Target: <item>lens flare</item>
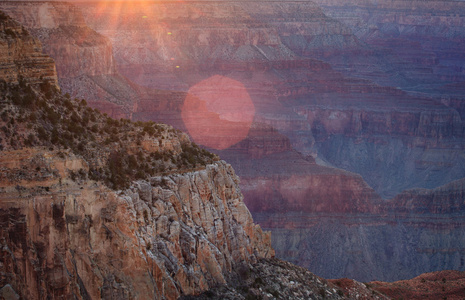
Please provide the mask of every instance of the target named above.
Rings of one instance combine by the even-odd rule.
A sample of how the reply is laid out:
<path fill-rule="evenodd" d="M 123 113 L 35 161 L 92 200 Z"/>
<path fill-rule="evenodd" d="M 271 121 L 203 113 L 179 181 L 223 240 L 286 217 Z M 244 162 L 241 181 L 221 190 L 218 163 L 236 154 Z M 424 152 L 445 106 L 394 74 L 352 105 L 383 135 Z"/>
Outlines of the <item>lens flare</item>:
<path fill-rule="evenodd" d="M 255 109 L 252 101 L 246 89 L 243 84 L 233 79 L 219 75 L 215 75 L 197 84 L 190 88 L 187 95 L 182 108 L 182 118 L 187 129 L 190 135 L 196 143 L 215 149 L 220 150 L 228 148 L 246 138 L 253 120 L 255 113 Z"/>

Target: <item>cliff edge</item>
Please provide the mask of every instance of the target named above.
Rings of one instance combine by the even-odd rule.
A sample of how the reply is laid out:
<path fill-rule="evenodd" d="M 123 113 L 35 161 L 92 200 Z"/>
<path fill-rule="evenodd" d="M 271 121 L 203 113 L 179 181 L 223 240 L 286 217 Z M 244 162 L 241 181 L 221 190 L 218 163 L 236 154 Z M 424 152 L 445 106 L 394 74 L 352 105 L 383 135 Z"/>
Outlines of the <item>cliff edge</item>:
<path fill-rule="evenodd" d="M 226 283 L 227 276 L 240 265 L 247 265 L 275 255 L 270 245 L 270 236 L 254 224 L 238 187 L 238 179 L 231 166 L 191 142 L 187 135 L 166 125 L 112 119 L 88 107 L 85 100 L 72 99 L 68 94 L 62 96 L 57 87 L 53 61 L 41 53 L 40 43 L 18 24 L 2 13 L 0 20 L 0 44 L 4 49 L 0 69 L 7 70 L 0 74 L 1 93 L 0 144 L 0 296 L 6 298 L 37 299 L 67 297 L 78 299 L 177 299 L 180 295 L 198 294 L 214 286 Z"/>

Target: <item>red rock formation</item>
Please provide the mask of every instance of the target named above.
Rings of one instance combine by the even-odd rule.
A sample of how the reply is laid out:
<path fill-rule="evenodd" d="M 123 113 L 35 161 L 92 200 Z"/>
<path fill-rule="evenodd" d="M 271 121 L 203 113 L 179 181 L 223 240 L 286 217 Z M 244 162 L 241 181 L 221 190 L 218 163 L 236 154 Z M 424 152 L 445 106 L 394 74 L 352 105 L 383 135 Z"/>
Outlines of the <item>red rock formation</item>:
<path fill-rule="evenodd" d="M 116 70 L 113 60 L 111 43 L 108 39 L 87 27 L 79 9 L 69 4 L 64 3 L 42 2 L 37 3 L 31 2 L 23 2 L 17 3 L 3 2 L 0 7 L 3 10 L 29 30 L 32 34 L 40 39 L 44 46 L 44 51 L 55 60 L 57 67 L 57 72 L 60 79 L 63 78 L 77 77 L 84 74 L 91 76 L 113 74 Z"/>
<path fill-rule="evenodd" d="M 275 153 L 284 153 L 292 151 L 291 143 L 287 137 L 279 133 L 274 127 L 261 123 L 252 123 L 250 129 L 246 138 L 240 142 L 230 147 L 227 154 L 231 159 L 235 153 L 244 155 L 247 157 L 254 159 L 259 159 Z"/>
<path fill-rule="evenodd" d="M 1 131 L 0 171 L 0 297 L 8 299 L 74 298 L 79 299 L 152 299 L 156 298 L 177 299 L 182 295 L 198 294 L 214 286 L 225 283 L 230 273 L 236 271 L 237 265 L 255 263 L 258 259 L 274 257 L 274 252 L 270 246 L 270 235 L 254 224 L 238 186 L 239 181 L 231 166 L 222 161 L 196 164 L 201 155 L 215 156 L 192 146 L 187 136 L 166 125 L 155 125 L 151 123 L 133 124 L 128 121 L 119 122 L 100 115 L 85 106 L 84 101 L 73 101 L 57 92 L 50 96 L 35 89 L 36 78 L 34 72 L 32 77 L 20 82 L 4 83 L 1 127 L 7 129 Z M 187 161 L 193 160 L 194 168 L 181 170 L 183 162 L 167 176 L 142 176 L 145 180 L 132 181 L 129 188 L 114 190 L 103 184 L 101 179 L 92 172 L 105 173 L 111 169 L 112 177 L 124 175 L 120 155 L 107 152 L 124 149 L 132 157 L 133 164 L 143 166 L 151 155 L 167 157 L 166 165 L 174 164 L 175 157 L 188 152 Z M 93 141 L 95 147 L 84 146 L 85 152 L 69 144 L 65 148 L 48 136 L 50 131 L 67 136 L 74 125 L 89 135 L 78 138 L 84 144 Z M 10 41 L 8 28 L 15 25 L 15 32 L 22 32 L 22 37 L 8 45 L 18 46 L 25 41 L 35 42 L 26 31 L 20 31 L 18 25 L 2 14 L 0 21 L 0 28 L 7 28 L 0 35 L 0 45 Z M 34 44 L 39 48 L 31 52 L 29 47 L 24 47 L 24 51 L 12 47 L 6 58 L 15 58 L 16 52 L 24 60 L 34 64 L 34 57 L 40 50 L 39 44 Z M 30 103 L 16 103 L 18 99 L 8 97 L 14 92 L 35 97 Z M 12 71 L 26 75 L 33 66 L 16 63 Z M 96 127 L 108 125 L 111 134 L 96 130 L 91 135 L 89 121 Z M 110 139 L 124 133 L 127 137 L 126 143 L 112 143 Z M 29 133 L 34 147 L 24 147 L 24 132 Z M 109 169 L 105 167 L 105 161 L 110 159 L 114 158 Z M 31 118 L 20 118 L 32 112 L 38 114 Z M 63 119 L 59 112 L 64 116 L 71 114 L 71 122 Z M 89 118 L 84 123 L 78 114 Z M 153 132 L 148 139 L 143 131 Z M 135 156 L 142 157 L 138 163 Z"/>
<path fill-rule="evenodd" d="M 1 36 L 0 51 L 0 63 L 1 67 L 0 72 L 0 79 L 9 83 L 13 82 L 18 83 L 19 79 L 22 78 L 33 84 L 41 83 L 45 80 L 57 86 L 57 77 L 54 63 L 51 58 L 41 53 L 41 45 L 39 41 L 28 34 L 23 27 L 15 21 L 8 19 L 4 13 L 0 11 L 0 32 Z"/>
<path fill-rule="evenodd" d="M 426 273 L 412 279 L 388 283 L 390 282 L 381 282 L 377 281 L 369 283 L 370 287 L 394 299 L 400 298 L 413 299 L 458 299 L 463 299 L 465 292 L 464 284 L 465 282 L 465 276 L 464 272 L 452 271 L 440 271 L 438 272 Z"/>
<path fill-rule="evenodd" d="M 389 210 L 395 211 L 398 213 L 432 214 L 447 214 L 460 213 L 465 210 L 465 179 L 461 179 L 437 188 L 433 190 L 421 189 L 416 189 L 405 191 L 398 195 L 393 199 L 389 201 L 387 205 Z"/>
<path fill-rule="evenodd" d="M 217 284 L 225 282 L 225 278 L 237 262 L 244 261 L 250 262 L 259 257 L 271 257 L 274 251 L 269 247 L 270 236 L 263 233 L 258 225 L 253 224 L 251 216 L 242 200 L 232 168 L 224 163 L 208 166 L 207 170 L 164 178 L 153 178 L 151 183 L 143 181 L 138 182 L 129 190 L 118 193 L 92 181 L 72 181 L 69 176 L 70 172 L 88 168 L 86 162 L 72 155 L 60 159 L 56 153 L 34 149 L 2 152 L 0 167 L 3 171 L 0 185 L 2 190 L 0 211 L 1 263 L 3 271 L 0 277 L 0 286 L 10 285 L 23 298 L 37 298 L 41 296 L 73 296 L 79 298 L 129 298 L 152 299 L 157 296 L 175 300 L 182 294 L 192 294 L 201 292 Z M 33 174 L 38 168 L 42 170 L 33 180 L 12 177 L 16 170 L 23 170 L 26 164 Z M 27 178 L 29 172 L 23 171 L 20 176 Z"/>
<path fill-rule="evenodd" d="M 237 171 L 241 179 L 241 187 L 247 205 L 252 212 L 295 212 L 316 213 L 323 212 L 346 213 L 375 213 L 377 209 L 376 203 L 381 199 L 358 175 L 338 169 L 317 165 L 311 156 L 306 158 L 291 149 L 289 140 L 271 127 L 261 124 L 255 124 L 246 139 L 227 150 L 219 152 L 220 156 L 238 165 Z"/>
<path fill-rule="evenodd" d="M 49 2 L 1 2 L 0 8 L 22 24 L 31 34 L 42 42 L 44 52 L 55 60 L 57 68 L 57 74 L 61 88 L 74 97 L 87 99 L 91 104 L 116 118 L 131 118 L 132 101 L 138 98 L 139 88 L 117 73 L 110 40 L 86 26 L 85 22 L 80 10 L 74 6 L 67 3 Z"/>
<path fill-rule="evenodd" d="M 462 2 L 428 1 L 392 1 L 380 4 L 368 1 L 357 1 L 320 0 L 316 1 L 322 6 L 326 13 L 349 27 L 359 39 L 376 48 L 388 49 L 388 53 L 384 52 L 387 59 L 379 65 L 387 64 L 381 68 L 392 68 L 396 70 L 396 76 L 391 77 L 390 84 L 396 81 L 398 86 L 408 86 L 408 90 L 419 90 L 436 93 L 438 87 L 451 81 L 463 81 L 464 77 L 460 67 L 464 59 L 463 50 L 463 27 L 465 23 L 465 6 Z M 349 67 L 352 72 L 357 72 L 364 78 L 375 78 L 380 75 L 372 71 L 378 68 L 373 64 L 377 59 L 354 59 Z M 348 64 L 339 59 L 342 68 L 347 68 Z M 443 94 L 452 93 L 450 89 Z"/>
<path fill-rule="evenodd" d="M 397 87 L 411 87 L 420 92 L 429 91 L 430 84 L 443 77 L 449 80 L 459 80 L 462 75 L 453 61 L 461 61 L 457 51 L 433 51 L 434 46 L 395 36 L 399 26 L 391 22 L 398 20 L 408 23 L 406 28 L 421 30 L 421 26 L 409 27 L 416 17 L 406 16 L 412 5 L 429 7 L 435 0 L 420 4 L 395 1 L 390 4 L 382 4 L 379 11 L 366 2 L 367 9 L 376 11 L 375 23 L 383 23 L 382 28 L 364 27 L 365 10 L 359 18 L 346 18 L 346 26 L 325 16 L 313 3 L 294 3 L 144 3 L 138 6 L 121 3 L 81 4 L 85 18 L 93 29 L 108 36 L 113 43 L 116 63 L 123 73 L 141 85 L 186 91 L 192 86 L 213 75 L 225 74 L 242 83 L 250 95 L 256 109 L 255 122 L 272 126 L 276 131 L 260 129 L 263 139 L 253 130 L 249 132 L 249 137 L 221 155 L 231 161 L 242 177 L 248 205 L 257 211 L 293 210 L 288 214 L 264 214 L 260 220 L 279 220 L 272 225 L 280 238 L 278 250 L 302 261 L 320 263 L 315 268 L 327 267 L 332 261 L 331 270 L 366 276 L 370 280 L 379 275 L 393 276 L 402 272 L 404 277 L 426 271 L 420 267 L 435 268 L 460 264 L 462 246 L 448 248 L 447 229 L 459 237 L 463 224 L 460 220 L 444 221 L 449 216 L 425 216 L 419 221 L 406 220 L 406 224 L 416 224 L 403 231 L 403 220 L 395 219 L 396 215 L 368 215 L 369 222 L 360 224 L 360 212 L 385 212 L 378 207 L 378 198 L 361 178 L 350 173 L 318 166 L 289 149 L 288 144 L 305 155 L 313 154 L 321 164 L 328 160 L 333 165 L 359 173 L 386 198 L 412 185 L 432 187 L 463 177 L 463 138 L 461 112 L 454 111 L 461 101 L 447 105 L 418 93 L 414 96 Z M 166 121 L 181 127 L 181 107 L 187 94 L 177 93 L 165 98 L 166 93 L 143 92 L 144 96 L 131 107 L 134 119 Z M 338 213 L 325 220 L 307 214 L 301 223 L 287 220 L 303 212 Z M 426 231 L 416 246 L 391 241 L 410 241 L 419 235 L 420 228 Z M 453 49 L 460 49 L 460 40 L 447 40 L 439 45 L 454 45 Z M 328 254 L 333 245 L 345 245 L 344 251 Z M 441 64 L 437 53 L 442 53 L 451 67 Z M 354 21 L 364 30 L 350 32 Z M 373 272 L 366 274 L 371 262 L 378 262 Z M 340 211 L 353 213 L 346 219 L 340 217 Z M 328 229 L 312 227 L 324 221 Z M 397 17 L 396 5 L 402 8 L 401 18 Z M 380 35 L 390 35 L 386 42 L 381 42 Z M 393 10 L 383 19 L 386 7 Z M 415 55 L 421 45 L 426 50 Z M 440 245 L 432 250 L 428 243 Z M 334 262 L 333 257 L 348 259 Z M 374 42 L 368 50 L 365 43 Z M 445 17 L 449 23 L 453 15 Z M 340 235 L 333 235 L 338 228 Z"/>

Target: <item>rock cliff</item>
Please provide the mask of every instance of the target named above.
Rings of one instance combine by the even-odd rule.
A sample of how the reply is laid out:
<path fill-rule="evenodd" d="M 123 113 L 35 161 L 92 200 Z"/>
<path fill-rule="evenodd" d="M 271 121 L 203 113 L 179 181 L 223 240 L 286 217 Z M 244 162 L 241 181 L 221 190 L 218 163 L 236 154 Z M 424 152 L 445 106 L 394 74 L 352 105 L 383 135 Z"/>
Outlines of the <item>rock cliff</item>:
<path fill-rule="evenodd" d="M 31 34 L 43 43 L 43 52 L 54 59 L 56 63 L 59 83 L 64 92 L 68 93 L 74 97 L 86 99 L 92 107 L 96 107 L 116 118 L 129 118 L 131 114 L 132 104 L 139 95 L 138 87 L 130 82 L 119 74 L 114 61 L 111 41 L 87 26 L 80 10 L 71 4 L 63 2 L 1 2 L 0 8 L 24 26 Z"/>
<path fill-rule="evenodd" d="M 317 0 L 327 14 L 349 27 L 358 38 L 369 45 L 378 53 L 384 52 L 386 59 L 384 63 L 391 64 L 391 67 L 381 64 L 382 68 L 389 68 L 396 71 L 391 77 L 391 82 L 396 82 L 398 86 L 402 86 L 412 90 L 428 91 L 428 93 L 437 93 L 439 88 L 451 81 L 463 81 L 463 54 L 460 50 L 463 46 L 465 6 L 462 2 L 450 1 L 393 1 L 380 4 L 372 1 L 335 1 Z M 352 71 L 360 74 L 364 77 L 377 75 L 372 71 L 377 67 L 373 65 L 374 59 L 370 58 L 365 60 L 355 59 L 350 62 L 346 61 L 345 66 Z M 441 93 L 450 94 L 451 90 L 441 89 Z M 341 67 L 344 63 L 340 59 Z"/>
<path fill-rule="evenodd" d="M 393 298 L 399 297 L 407 297 L 410 299 L 437 299 L 441 298 L 454 299 L 459 299 L 462 297 L 464 291 L 463 287 L 464 283 L 464 272 L 452 271 L 441 271 L 437 272 L 426 273 L 412 279 L 408 280 L 389 283 L 385 282 L 372 282 L 368 285 L 375 290 L 379 291 Z"/>
<path fill-rule="evenodd" d="M 132 7 L 122 3 L 117 6 L 89 3 L 79 5 L 89 26 L 108 37 L 117 48 L 114 52 L 116 63 L 127 77 L 144 86 L 188 91 L 204 80 L 220 74 L 241 82 L 252 100 L 255 110 L 254 122 L 270 125 L 289 139 L 292 148 L 306 155 L 315 155 L 332 166 L 357 173 L 384 198 L 391 198 L 403 190 L 414 187 L 433 188 L 463 177 L 464 162 L 459 158 L 450 162 L 464 147 L 461 103 L 459 90 L 450 93 L 440 89 L 443 100 L 417 89 L 415 93 L 397 79 L 407 77 L 409 86 L 424 87 L 426 82 L 443 83 L 460 82 L 461 59 L 456 54 L 453 63 L 448 59 L 427 61 L 426 45 L 421 49 L 408 52 L 392 47 L 411 44 L 413 34 L 406 30 L 402 36 L 406 43 L 390 43 L 385 34 L 376 36 L 376 41 L 387 41 L 382 45 L 374 42 L 375 37 L 362 35 L 361 30 L 388 20 L 380 20 L 384 11 L 393 15 L 389 20 L 397 18 L 396 3 L 400 3 L 403 15 L 408 15 L 409 22 L 434 25 L 437 19 L 425 17 L 418 19 L 413 16 L 430 13 L 426 4 L 419 12 L 412 12 L 406 2 L 401 1 L 372 9 L 373 4 L 353 2 L 351 7 L 357 7 L 347 18 L 343 18 L 346 7 L 335 2 L 321 4 L 324 10 L 315 4 L 289 1 L 282 3 L 259 2 L 249 3 L 233 2 L 184 4 L 172 3 L 145 3 Z M 134 108 L 134 118 L 148 120 L 156 116 L 177 127 L 185 129 L 181 118 L 182 98 L 171 102 L 169 106 L 152 97 L 146 97 Z M 440 79 L 424 65 L 433 63 L 437 70 L 453 64 L 458 76 Z M 446 12 L 446 4 L 440 4 L 445 24 L 454 18 Z M 443 37 L 456 48 L 460 46 L 460 41 L 449 34 Z M 226 97 L 222 87 L 218 84 L 215 91 L 220 99 Z M 456 27 L 461 27 L 458 16 Z M 438 148 L 445 156 L 438 155 Z M 363 21 L 364 13 L 369 20 Z"/>
<path fill-rule="evenodd" d="M 16 82 L 3 80 L 1 93 L 0 174 L 0 294 L 2 298 L 40 299 L 44 298 L 109 299 L 176 299 L 182 295 L 198 294 L 218 285 L 225 284 L 229 274 L 238 270 L 239 266 L 246 268 L 261 259 L 274 257 L 269 233 L 264 233 L 253 221 L 238 187 L 238 179 L 231 166 L 191 143 L 186 135 L 166 125 L 113 120 L 86 106 L 86 100 L 72 99 L 58 91 L 54 83 L 46 79 L 38 80 L 33 76 Z M 14 46 L 34 39 L 16 23 L 2 14 L 0 38 Z M 13 61 L 19 51 L 26 61 L 33 62 L 34 54 L 41 51 L 39 45 L 36 52 L 14 48 L 5 55 Z M 26 75 L 31 65 L 16 64 L 16 72 Z M 21 32 L 21 36 L 8 37 L 9 28 L 15 32 Z"/>
<path fill-rule="evenodd" d="M 106 75 L 115 73 L 116 67 L 113 61 L 111 42 L 108 39 L 86 26 L 84 19 L 79 9 L 74 6 L 63 2 L 59 3 L 49 2 L 3 2 L 0 6 L 0 8 L 25 27 L 34 36 L 40 39 L 44 46 L 44 52 L 55 60 L 57 67 L 57 71 L 59 78 L 70 78 L 77 77 L 84 74 L 91 76 L 100 75 Z"/>
<path fill-rule="evenodd" d="M 306 267 L 320 276 L 334 278 L 341 274 L 350 274 L 350 277 L 365 282 L 373 280 L 392 281 L 402 279 L 408 279 L 426 272 L 452 269 L 464 271 L 465 245 L 462 238 L 465 226 L 463 219 L 463 179 L 432 190 L 414 190 L 405 192 L 388 201 L 375 202 L 376 211 L 368 213 L 352 212 L 344 213 L 317 212 L 305 213 L 298 209 L 281 212 L 261 212 L 253 213 L 255 219 L 264 229 L 272 231 L 272 243 L 278 257 Z"/>
<path fill-rule="evenodd" d="M 122 73 L 144 89 L 132 84 L 139 96 L 127 110 L 133 119 L 164 121 L 188 131 L 181 117 L 187 90 L 197 90 L 197 84 L 220 75 L 241 83 L 253 102 L 255 114 L 246 138 L 219 153 L 231 163 L 243 179 L 241 185 L 246 197 L 245 201 L 263 224 L 278 233 L 275 245 L 281 257 L 296 257 L 315 271 L 325 268 L 331 260 L 338 273 L 326 276 L 348 276 L 360 279 L 395 279 L 412 277 L 440 266 L 461 268 L 459 256 L 447 238 L 447 231 L 435 231 L 430 228 L 452 227 L 445 214 L 434 217 L 420 216 L 417 224 L 415 208 L 406 223 L 416 223 L 414 227 L 402 226 L 388 218 L 405 218 L 405 212 L 387 209 L 377 194 L 390 199 L 407 188 L 434 188 L 464 177 L 463 142 L 463 83 L 461 47 L 460 30 L 461 10 L 459 4 L 456 17 L 448 11 L 452 2 L 428 2 L 394 1 L 380 5 L 358 1 L 345 4 L 321 3 L 323 10 L 309 2 L 289 2 L 141 3 L 137 6 L 126 3 L 78 3 L 86 23 L 100 34 L 107 36 L 113 45 L 114 62 Z M 118 88 L 125 80 L 105 75 L 84 77 L 68 86 L 86 93 L 91 99 L 110 98 L 105 87 L 111 81 L 111 95 L 126 95 L 120 99 L 134 99 Z M 431 269 L 403 267 L 406 263 L 392 249 L 389 237 L 411 241 L 421 233 L 438 243 L 438 251 L 414 252 L 407 243 L 398 253 L 414 258 L 408 260 Z M 352 265 L 354 261 L 367 268 L 374 257 L 381 262 L 371 275 L 361 274 L 362 270 Z M 229 93 L 220 85 L 207 87 L 223 101 Z M 341 239 L 330 239 L 325 227 L 343 230 Z M 117 115 L 115 105 L 93 105 Z M 345 251 L 328 254 L 334 243 L 344 246 Z M 434 24 L 439 24 L 447 34 L 439 39 Z M 430 204 L 430 198 L 421 196 L 418 206 Z M 457 235 L 463 223 L 459 216 L 451 221 L 457 223 Z M 379 244 L 368 238 L 386 234 Z M 153 88 L 175 89 L 179 92 L 153 91 Z M 383 221 L 380 226 L 372 226 L 372 217 Z M 436 255 L 439 259 L 428 264 L 422 262 Z M 439 9 L 440 17 L 433 15 L 435 4 Z M 396 202 L 400 205 L 410 203 L 408 199 Z M 325 225 L 316 230 L 315 221 Z M 432 204 L 426 211 L 437 211 Z M 215 112 L 210 112 L 213 118 L 220 119 Z M 341 221 L 341 212 L 349 214 Z M 92 82 L 92 89 L 82 88 Z M 387 253 L 378 257 L 373 252 Z M 315 262 L 316 266 L 307 265 L 308 261 Z M 354 8 L 348 15 L 347 7 Z"/>
<path fill-rule="evenodd" d="M 0 79 L 8 83 L 18 83 L 21 78 L 25 78 L 32 83 L 38 83 L 44 80 L 55 85 L 57 84 L 57 77 L 54 62 L 51 58 L 41 53 L 41 45 L 39 41 L 29 35 L 23 27 L 15 21 L 10 19 L 2 12 L 0 12 L 1 27 L 0 31 L 2 35 L 0 47 L 1 54 L 0 63 L 1 66 Z"/>
<path fill-rule="evenodd" d="M 222 162 L 207 166 L 205 170 L 183 174 L 175 174 L 168 177 L 153 177 L 148 181 L 137 181 L 127 190 L 116 192 L 94 181 L 82 180 L 72 180 L 68 174 L 87 168 L 87 162 L 71 154 L 62 157 L 56 152 L 30 148 L 1 152 L 2 186 L 0 217 L 2 248 L 1 262 L 3 271 L 0 280 L 1 287 L 8 284 L 22 297 L 29 299 L 47 297 L 72 296 L 77 298 L 134 299 L 149 299 L 158 298 L 175 299 L 184 294 L 197 294 L 219 284 L 226 282 L 225 278 L 238 264 L 255 262 L 258 258 L 273 256 L 273 250 L 269 247 L 270 236 L 263 233 L 258 225 L 254 225 L 237 186 L 237 179 L 230 166 Z"/>
<path fill-rule="evenodd" d="M 387 209 L 378 195 L 387 199 L 413 187 L 435 188 L 463 177 L 463 110 L 460 89 L 462 60 L 455 49 L 460 48 L 461 41 L 447 33 L 437 45 L 449 45 L 453 55 L 448 59 L 447 49 L 433 51 L 432 39 L 427 32 L 433 32 L 436 23 L 447 24 L 461 19 L 448 12 L 448 2 L 438 2 L 441 18 L 431 15 L 435 1 L 421 2 L 394 1 L 390 4 L 321 2 L 323 10 L 314 3 L 290 2 L 246 2 L 145 4 L 133 9 L 124 4 L 115 7 L 104 4 L 81 4 L 84 16 L 91 27 L 110 38 L 118 48 L 115 52 L 116 61 L 128 77 L 145 86 L 158 86 L 186 91 L 207 78 L 221 74 L 243 83 L 255 107 L 255 117 L 246 139 L 218 153 L 232 163 L 242 180 L 241 185 L 247 204 L 261 224 L 274 231 L 273 244 L 279 256 L 298 262 L 324 276 L 348 276 L 363 280 L 408 278 L 428 270 L 417 266 L 422 265 L 434 270 L 445 267 L 463 268 L 456 259 L 445 255 L 430 264 L 424 264 L 422 260 L 435 255 L 416 252 L 406 244 L 407 250 L 399 250 L 416 266 L 403 267 L 406 263 L 390 250 L 389 237 L 402 241 L 413 239 L 421 230 L 444 249 L 449 249 L 445 231 L 432 231 L 427 229 L 439 225 L 425 216 L 413 227 L 406 227 L 405 232 L 398 232 L 399 224 L 382 215 Z M 177 98 L 168 105 L 147 98 L 139 107 L 144 109 L 136 115 L 147 121 L 151 115 L 170 117 L 167 122 L 180 124 L 182 99 Z M 379 257 L 380 267 L 369 274 L 363 273 L 377 252 L 388 254 Z M 327 238 L 336 227 L 344 231 L 340 240 Z M 344 250 L 326 255 L 334 244 L 343 245 Z M 388 238 L 378 243 L 374 237 L 383 233 Z M 372 217 L 383 220 L 379 226 L 371 225 Z M 327 273 L 328 261 L 334 261 L 331 274 Z M 459 24 L 450 30 L 460 36 Z M 458 234 L 463 223 L 458 216 L 458 228 L 454 234 Z M 453 82 L 453 90 L 439 87 Z M 263 123 L 276 131 L 259 128 Z M 422 32 L 415 39 L 411 38 L 415 31 Z M 254 39 L 249 38 L 260 32 L 264 34 Z M 373 240 L 365 238 L 369 230 Z M 221 96 L 222 90 L 219 85 L 216 92 Z M 436 93 L 428 94 L 434 86 Z M 451 226 L 447 220 L 442 226 Z M 326 167 L 315 165 L 314 160 Z M 315 229 L 317 222 L 324 224 Z"/>

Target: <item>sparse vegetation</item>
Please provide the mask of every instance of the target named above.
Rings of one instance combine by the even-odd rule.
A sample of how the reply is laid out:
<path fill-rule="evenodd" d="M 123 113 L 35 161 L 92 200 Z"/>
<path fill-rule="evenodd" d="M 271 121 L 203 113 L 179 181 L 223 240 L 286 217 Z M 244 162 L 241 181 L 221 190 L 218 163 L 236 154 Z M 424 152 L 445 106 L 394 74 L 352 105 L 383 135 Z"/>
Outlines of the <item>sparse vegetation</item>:
<path fill-rule="evenodd" d="M 132 122 L 125 119 L 115 120 L 89 107 L 84 99 L 74 99 L 68 94 L 62 94 L 53 84 L 46 82 L 33 86 L 20 77 L 18 84 L 0 83 L 5 88 L 0 91 L 0 99 L 5 99 L 6 105 L 2 106 L 0 113 L 0 138 L 8 143 L 2 143 L 3 149 L 18 149 L 23 147 L 42 146 L 51 149 L 69 149 L 74 153 L 84 158 L 89 163 L 89 172 L 85 172 L 89 179 L 101 181 L 115 189 L 127 188 L 133 180 L 142 179 L 155 175 L 164 175 L 174 172 L 184 172 L 201 168 L 217 159 L 215 155 L 190 142 L 181 132 L 167 125 L 150 122 Z M 69 174 L 76 180 L 83 178 L 83 174 Z"/>

